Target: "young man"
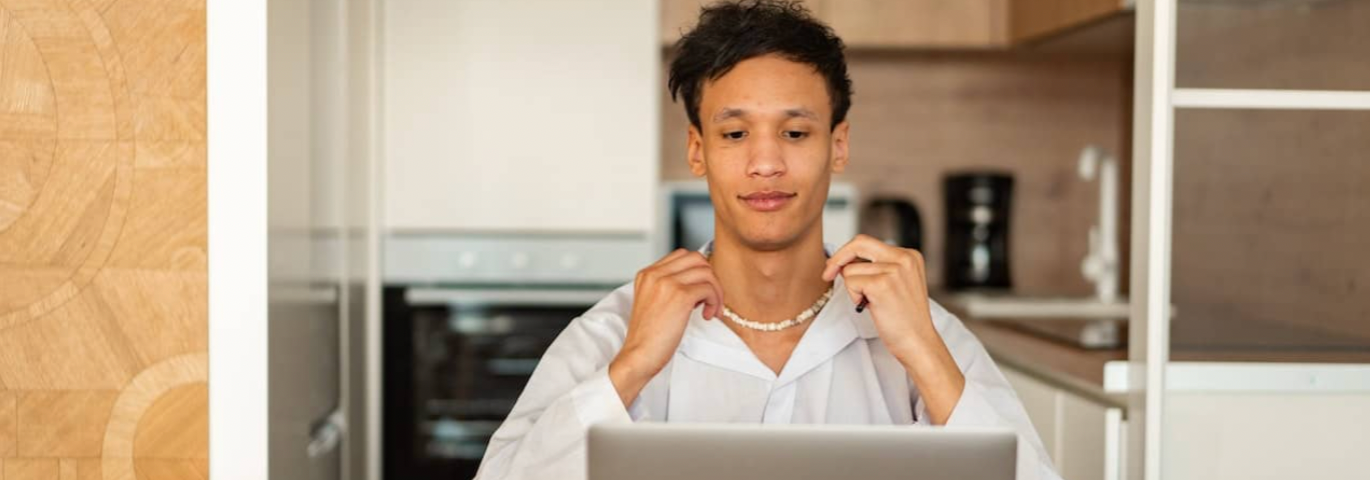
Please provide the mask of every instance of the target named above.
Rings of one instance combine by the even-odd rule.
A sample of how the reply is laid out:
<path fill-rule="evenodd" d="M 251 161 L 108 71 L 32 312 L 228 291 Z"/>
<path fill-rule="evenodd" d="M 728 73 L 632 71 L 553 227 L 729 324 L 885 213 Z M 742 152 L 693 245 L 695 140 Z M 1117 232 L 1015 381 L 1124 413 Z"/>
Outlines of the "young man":
<path fill-rule="evenodd" d="M 1016 396 L 979 342 L 956 318 L 927 297 L 922 255 L 860 235 L 835 251 L 822 243 L 822 212 L 832 175 L 848 167 L 850 86 L 841 40 L 795 3 L 761 0 L 717 5 L 703 10 L 698 26 L 680 40 L 668 83 L 674 97 L 682 99 L 690 121 L 687 161 L 694 175 L 706 178 L 716 215 L 715 239 L 699 251 L 677 250 L 639 272 L 634 282 L 620 288 L 569 325 L 547 351 L 509 417 L 493 437 L 477 477 L 485 479 L 584 478 L 586 432 L 593 423 L 647 421 L 694 422 L 894 424 L 1005 426 L 1019 431 L 1019 479 L 1059 478 Z"/>

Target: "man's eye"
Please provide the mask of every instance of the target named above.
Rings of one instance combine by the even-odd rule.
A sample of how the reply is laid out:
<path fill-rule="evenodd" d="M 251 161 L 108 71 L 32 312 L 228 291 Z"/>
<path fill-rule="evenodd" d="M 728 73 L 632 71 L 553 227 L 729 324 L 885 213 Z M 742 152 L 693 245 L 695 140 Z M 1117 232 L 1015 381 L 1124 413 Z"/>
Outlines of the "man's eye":
<path fill-rule="evenodd" d="M 732 132 L 726 132 L 723 134 L 724 138 L 732 140 L 739 140 L 746 137 L 746 132 L 742 131 L 734 131 Z"/>
<path fill-rule="evenodd" d="M 782 133 L 784 137 L 790 139 L 801 139 L 807 137 L 809 133 L 802 131 L 786 131 Z"/>

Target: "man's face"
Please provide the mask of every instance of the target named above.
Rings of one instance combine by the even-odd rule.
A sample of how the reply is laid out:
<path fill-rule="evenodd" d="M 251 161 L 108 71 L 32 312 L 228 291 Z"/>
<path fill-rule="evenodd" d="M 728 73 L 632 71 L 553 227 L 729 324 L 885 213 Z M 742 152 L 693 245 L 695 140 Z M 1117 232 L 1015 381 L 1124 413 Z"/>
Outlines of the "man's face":
<path fill-rule="evenodd" d="M 730 235 L 754 250 L 769 251 L 787 247 L 817 229 L 821 236 L 821 218 L 832 174 L 841 172 L 847 164 L 847 122 L 831 128 L 832 110 L 824 78 L 812 67 L 773 54 L 741 61 L 723 77 L 703 85 L 699 112 L 701 128 L 690 127 L 688 153 L 691 172 L 706 178 L 718 221 L 717 235 Z"/>

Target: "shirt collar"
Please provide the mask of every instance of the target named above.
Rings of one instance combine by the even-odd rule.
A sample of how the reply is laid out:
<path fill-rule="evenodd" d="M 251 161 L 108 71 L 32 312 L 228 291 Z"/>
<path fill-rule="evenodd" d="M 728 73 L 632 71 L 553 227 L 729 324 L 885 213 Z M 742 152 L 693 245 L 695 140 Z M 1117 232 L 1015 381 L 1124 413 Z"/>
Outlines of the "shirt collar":
<path fill-rule="evenodd" d="M 878 338 L 878 333 L 868 310 L 860 313 L 855 313 L 855 306 L 851 300 L 850 296 L 845 290 L 843 277 L 840 275 L 835 279 L 833 296 L 822 312 L 831 311 L 849 313 L 840 317 L 847 319 L 856 329 L 860 337 L 864 339 Z M 712 252 L 714 243 L 712 238 L 697 250 L 706 256 Z M 830 257 L 836 249 L 831 243 L 823 243 L 825 255 Z M 741 346 L 745 349 L 745 344 L 730 330 L 725 327 L 723 329 Z M 702 322 L 702 307 L 696 314 Z M 817 317 L 813 320 L 817 322 Z"/>
<path fill-rule="evenodd" d="M 779 376 L 762 364 L 739 337 L 723 323 L 728 320 L 706 321 L 702 316 L 703 307 L 696 308 L 691 314 L 681 346 L 682 353 L 693 359 L 719 367 L 783 383 L 792 381 L 832 358 L 857 338 L 870 339 L 878 336 L 869 312 L 856 313 L 854 304 L 845 289 L 843 278 L 839 275 L 834 282 L 834 295 L 812 321 L 813 323 L 805 333 Z M 713 242 L 709 241 L 698 251 L 707 255 L 712 250 Z M 830 244 L 824 244 L 825 253 L 829 255 L 835 250 Z"/>

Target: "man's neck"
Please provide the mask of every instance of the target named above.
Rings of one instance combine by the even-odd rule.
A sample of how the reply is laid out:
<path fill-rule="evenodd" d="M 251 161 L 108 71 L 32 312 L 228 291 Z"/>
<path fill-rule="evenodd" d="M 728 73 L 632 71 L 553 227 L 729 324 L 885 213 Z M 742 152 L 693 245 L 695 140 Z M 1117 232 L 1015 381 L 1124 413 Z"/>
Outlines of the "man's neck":
<path fill-rule="evenodd" d="M 749 320 L 768 323 L 782 321 L 794 317 L 811 306 L 832 284 L 820 278 L 826 261 L 820 228 L 815 233 L 784 249 L 771 251 L 756 251 L 726 234 L 715 237 L 710 261 L 723 290 L 724 302 L 735 313 Z"/>

